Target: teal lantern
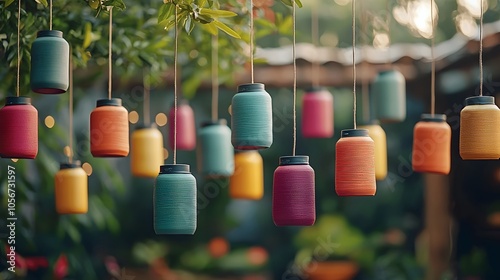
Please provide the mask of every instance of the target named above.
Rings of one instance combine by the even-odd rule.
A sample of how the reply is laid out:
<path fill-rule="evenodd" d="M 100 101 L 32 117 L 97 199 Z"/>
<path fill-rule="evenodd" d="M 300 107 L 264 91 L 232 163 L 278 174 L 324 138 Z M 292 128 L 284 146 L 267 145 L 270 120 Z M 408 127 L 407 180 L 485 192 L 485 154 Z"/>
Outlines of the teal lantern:
<path fill-rule="evenodd" d="M 51 30 L 44 30 L 37 33 L 37 37 L 33 43 L 31 49 L 31 69 L 30 80 L 31 88 L 34 92 L 44 94 L 59 94 L 67 91 L 69 84 L 69 45 L 63 37 L 63 33 L 61 31 Z"/>
<path fill-rule="evenodd" d="M 404 76 L 399 71 L 393 70 L 387 70 L 379 73 L 372 84 L 372 91 L 370 96 L 372 107 L 372 119 L 377 119 L 383 122 L 401 122 L 405 120 L 406 114 L 406 85 Z"/>
<path fill-rule="evenodd" d="M 226 120 L 222 119 L 217 121 L 209 121 L 202 123 L 199 133 L 198 148 L 198 154 L 201 173 L 209 177 L 228 177 L 232 175 L 234 171 L 234 150 L 231 144 L 231 131 L 227 125 Z"/>
<path fill-rule="evenodd" d="M 255 150 L 269 148 L 272 144 L 273 140 L 272 129 L 272 101 L 271 97 L 265 90 L 264 84 L 258 83 L 246 84 L 238 86 L 238 93 L 232 98 L 231 128 L 232 134 L 231 141 L 235 149 L 240 150 Z"/>

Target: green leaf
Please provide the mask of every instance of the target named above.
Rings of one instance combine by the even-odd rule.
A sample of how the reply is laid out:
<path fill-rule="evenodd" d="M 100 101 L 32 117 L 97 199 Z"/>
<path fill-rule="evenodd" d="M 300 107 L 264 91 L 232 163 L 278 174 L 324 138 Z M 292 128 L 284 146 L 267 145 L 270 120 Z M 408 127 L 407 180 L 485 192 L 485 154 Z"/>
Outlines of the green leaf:
<path fill-rule="evenodd" d="M 215 19 L 210 16 L 211 15 L 206 15 L 198 14 L 198 15 L 195 19 L 199 21 L 199 22 L 203 24 L 207 24 L 213 22 L 214 20 Z"/>
<path fill-rule="evenodd" d="M 293 4 L 292 0 L 281 0 L 281 2 L 288 6 L 292 6 Z"/>
<path fill-rule="evenodd" d="M 302 8 L 303 6 L 300 0 L 295 0 L 295 2 L 299 8 Z"/>
<path fill-rule="evenodd" d="M 235 31 L 223 23 L 219 21 L 215 20 L 214 23 L 217 27 L 218 28 L 225 32 L 227 34 L 235 38 L 239 39 L 241 38 L 239 34 Z"/>
<path fill-rule="evenodd" d="M 47 0 L 34 0 L 38 3 L 41 4 L 46 7 L 48 6 L 48 4 Z"/>
<path fill-rule="evenodd" d="M 215 26 L 214 22 L 210 22 L 212 23 L 204 24 L 201 25 L 203 29 L 204 29 L 208 32 L 213 35 L 217 35 L 218 34 L 218 30 L 216 24 Z"/>
<path fill-rule="evenodd" d="M 199 14 L 204 15 L 209 15 L 215 17 L 232 17 L 237 16 L 237 14 L 233 12 L 225 10 L 215 10 L 203 8 L 200 8 L 199 10 Z"/>
<path fill-rule="evenodd" d="M 193 29 L 194 28 L 194 24 L 192 20 L 192 17 L 191 16 L 187 16 L 184 28 L 185 28 L 185 30 L 188 34 L 189 35 Z"/>
<path fill-rule="evenodd" d="M 115 8 L 120 9 L 118 10 L 123 11 L 126 7 L 123 1 L 124 0 L 108 0 L 103 3 L 103 6 L 113 6 Z"/>
<path fill-rule="evenodd" d="M 89 47 L 92 41 L 92 27 L 90 22 L 86 22 L 85 24 L 84 39 L 82 46 L 83 49 L 85 49 Z"/>
<path fill-rule="evenodd" d="M 6 0 L 5 3 L 5 7 L 4 8 L 8 7 L 10 5 L 15 1 L 13 0 Z"/>
<path fill-rule="evenodd" d="M 158 17 L 158 23 L 160 23 L 167 19 L 171 16 L 173 15 L 175 6 L 171 4 L 163 4 L 160 9 Z"/>

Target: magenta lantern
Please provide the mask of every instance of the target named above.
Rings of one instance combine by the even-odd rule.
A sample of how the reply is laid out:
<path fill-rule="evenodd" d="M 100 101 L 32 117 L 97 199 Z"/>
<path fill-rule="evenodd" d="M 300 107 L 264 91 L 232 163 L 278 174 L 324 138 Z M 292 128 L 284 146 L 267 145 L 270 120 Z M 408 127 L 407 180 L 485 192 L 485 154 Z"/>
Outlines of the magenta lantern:
<path fill-rule="evenodd" d="M 333 136 L 334 132 L 334 124 L 333 97 L 330 92 L 323 88 L 312 88 L 303 94 L 302 105 L 302 133 L 305 138 L 329 138 Z"/>
<path fill-rule="evenodd" d="M 176 125 L 177 129 L 176 142 L 176 148 L 179 150 L 193 150 L 196 146 L 196 137 L 195 120 L 194 113 L 192 109 L 187 100 L 179 100 L 177 111 L 177 121 Z M 169 145 L 172 150 L 174 147 L 174 124 L 176 117 L 174 111 L 174 107 L 172 107 L 169 113 Z"/>

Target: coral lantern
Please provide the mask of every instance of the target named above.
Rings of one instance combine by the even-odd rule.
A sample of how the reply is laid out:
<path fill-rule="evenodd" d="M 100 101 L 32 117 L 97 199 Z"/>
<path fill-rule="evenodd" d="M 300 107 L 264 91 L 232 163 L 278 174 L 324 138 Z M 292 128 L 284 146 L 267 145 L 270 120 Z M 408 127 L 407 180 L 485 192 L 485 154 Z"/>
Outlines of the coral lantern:
<path fill-rule="evenodd" d="M 489 159 L 496 160 L 500 158 L 500 110 L 494 103 L 494 97 L 490 96 L 476 96 L 465 99 L 465 105 L 460 114 L 460 133 L 459 152 L 462 159 L 467 160 L 485 160 Z"/>
<path fill-rule="evenodd" d="M 79 163 L 62 163 L 60 166 L 60 171 L 57 172 L 55 176 L 55 200 L 57 213 L 62 214 L 83 214 L 88 212 L 88 174 L 81 168 Z"/>
<path fill-rule="evenodd" d="M 323 88 L 313 88 L 305 92 L 302 99 L 302 133 L 305 138 L 329 138 L 333 136 L 334 130 L 333 96 L 330 92 Z"/>
<path fill-rule="evenodd" d="M 367 130 L 370 137 L 374 141 L 375 151 L 375 174 L 376 180 L 384 180 L 386 177 L 388 172 L 387 153 L 387 143 L 385 131 L 383 129 L 378 123 L 379 122 L 374 120 L 370 124 L 362 125 L 358 128 Z"/>
<path fill-rule="evenodd" d="M 154 126 L 149 126 L 141 125 L 132 133 L 131 140 L 131 171 L 133 176 L 155 178 L 159 173 L 159 168 L 164 162 L 163 141 L 163 137 L 160 131 Z"/>
<path fill-rule="evenodd" d="M 117 98 L 113 98 L 109 99 L 102 99 L 97 101 L 97 107 L 92 112 L 90 116 L 90 134 L 91 152 L 94 157 L 124 157 L 128 155 L 129 151 L 129 135 L 128 114 L 126 109 L 122 105 L 121 99 Z"/>
<path fill-rule="evenodd" d="M 37 156 L 38 148 L 38 111 L 31 104 L 31 99 L 27 97 L 7 97 L 5 106 L 0 109 L 0 157 L 7 158 L 20 158 L 33 159 Z"/>
<path fill-rule="evenodd" d="M 181 99 L 179 102 L 177 109 L 177 120 L 176 126 L 177 130 L 176 137 L 176 148 L 179 150 L 191 150 L 195 149 L 196 145 L 196 137 L 195 118 L 193 110 L 189 104 L 187 100 Z M 174 147 L 174 126 L 176 118 L 174 107 L 172 107 L 169 113 L 169 145 L 172 150 Z"/>
<path fill-rule="evenodd" d="M 235 199 L 244 199 L 259 200 L 263 197 L 264 191 L 263 159 L 258 151 L 254 151 L 240 151 L 235 153 L 234 160 L 235 167 L 234 169 L 234 173 L 230 178 L 229 192 L 231 197 Z"/>
<path fill-rule="evenodd" d="M 372 92 L 370 96 L 372 108 L 372 119 L 377 119 L 383 122 L 401 122 L 405 120 L 406 116 L 406 84 L 404 76 L 399 71 L 393 70 L 387 70 L 379 73 L 372 84 Z"/>
<path fill-rule="evenodd" d="M 420 122 L 417 123 L 414 128 L 414 135 L 412 155 L 412 166 L 414 171 L 419 172 L 428 172 L 446 175 L 450 173 L 451 159 L 451 128 L 446 121 L 446 115 L 442 114 L 423 114 Z"/>
<path fill-rule="evenodd" d="M 373 196 L 376 192 L 375 165 L 375 146 L 374 141 L 370 138 L 367 129 L 348 129 L 342 131 L 341 138 L 336 145 L 335 178 L 335 189 L 338 196 Z"/>

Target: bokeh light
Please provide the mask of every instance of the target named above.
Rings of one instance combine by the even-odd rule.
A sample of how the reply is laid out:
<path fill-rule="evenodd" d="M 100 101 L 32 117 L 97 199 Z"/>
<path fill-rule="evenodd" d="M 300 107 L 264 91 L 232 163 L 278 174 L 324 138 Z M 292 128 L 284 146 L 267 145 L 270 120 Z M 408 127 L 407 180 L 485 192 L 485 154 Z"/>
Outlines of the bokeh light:
<path fill-rule="evenodd" d="M 157 125 L 161 127 L 166 125 L 168 120 L 166 114 L 162 113 L 158 113 L 155 118 L 155 121 Z"/>
<path fill-rule="evenodd" d="M 92 174 L 93 170 L 92 166 L 89 163 L 85 162 L 82 166 L 82 168 L 87 174 L 89 176 Z"/>
<path fill-rule="evenodd" d="M 133 124 L 137 123 L 139 120 L 139 115 L 137 111 L 131 111 L 128 116 L 129 118 L 129 122 Z"/>
<path fill-rule="evenodd" d="M 44 121 L 45 125 L 49 128 L 52 128 L 55 124 L 55 119 L 51 116 L 50 115 L 46 117 Z"/>

